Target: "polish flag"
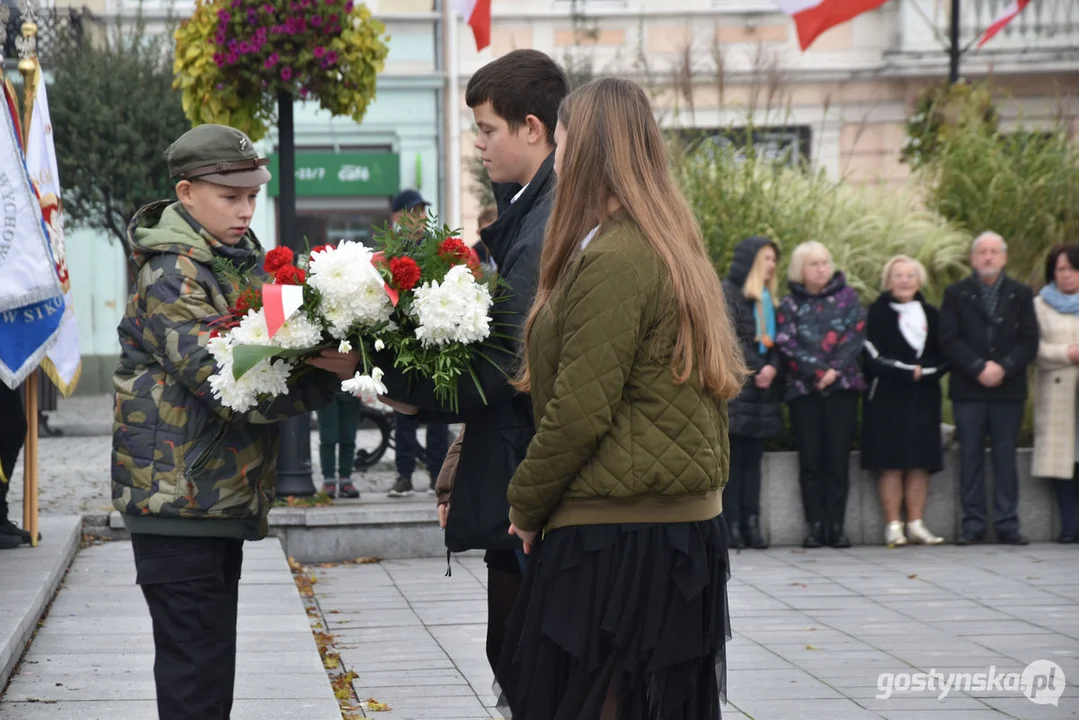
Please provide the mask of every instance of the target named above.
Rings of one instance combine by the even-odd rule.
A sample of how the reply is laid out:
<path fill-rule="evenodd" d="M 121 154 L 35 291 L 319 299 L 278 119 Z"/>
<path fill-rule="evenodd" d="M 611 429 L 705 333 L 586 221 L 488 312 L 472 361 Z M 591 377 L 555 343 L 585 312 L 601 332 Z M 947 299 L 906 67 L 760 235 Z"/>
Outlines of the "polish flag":
<path fill-rule="evenodd" d="M 981 48 L 1020 13 L 1025 9 L 1031 0 L 1014 0 L 1006 6 L 1002 12 L 987 29 L 978 43 L 976 48 Z"/>
<path fill-rule="evenodd" d="M 792 16 L 795 22 L 801 48 L 804 52 L 818 36 L 833 27 L 848 21 L 861 14 L 875 9 L 883 5 L 886 0 L 776 0 L 779 9 L 785 13 Z"/>
<path fill-rule="evenodd" d="M 478 53 L 490 45 L 491 27 L 491 0 L 454 0 L 455 8 L 457 12 L 467 23 L 472 29 Z"/>
<path fill-rule="evenodd" d="M 303 286 L 297 285 L 263 284 L 262 290 L 263 307 L 269 336 L 272 338 L 285 322 L 289 319 L 299 310 L 303 303 Z"/>

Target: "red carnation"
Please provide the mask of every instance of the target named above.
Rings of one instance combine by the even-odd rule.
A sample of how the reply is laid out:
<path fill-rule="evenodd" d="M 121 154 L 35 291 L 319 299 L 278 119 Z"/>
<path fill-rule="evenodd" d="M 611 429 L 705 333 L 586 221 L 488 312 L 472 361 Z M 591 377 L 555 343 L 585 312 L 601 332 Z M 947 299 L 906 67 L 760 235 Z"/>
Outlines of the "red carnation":
<path fill-rule="evenodd" d="M 313 247 L 310 252 L 310 255 L 313 255 L 317 253 L 331 249 L 331 246 L 327 244 L 324 244 Z"/>
<path fill-rule="evenodd" d="M 257 309 L 261 304 L 258 290 L 251 288 L 247 288 L 237 298 L 233 311 L 233 315 L 246 315 L 251 309 Z"/>
<path fill-rule="evenodd" d="M 264 268 L 267 273 L 273 274 L 283 267 L 292 265 L 294 257 L 292 250 L 285 246 L 280 246 L 268 251 L 264 264 Z"/>
<path fill-rule="evenodd" d="M 416 261 L 408 257 L 391 258 L 389 265 L 394 283 L 399 290 L 404 291 L 412 290 L 421 279 L 421 271 Z"/>
<path fill-rule="evenodd" d="M 277 269 L 275 273 L 275 283 L 281 285 L 287 284 L 296 285 L 304 285 L 307 276 L 303 270 L 292 265 L 286 265 Z"/>
<path fill-rule="evenodd" d="M 443 258 L 459 262 L 467 261 L 470 254 L 470 249 L 463 241 L 457 238 L 449 238 L 441 243 L 438 253 Z"/>

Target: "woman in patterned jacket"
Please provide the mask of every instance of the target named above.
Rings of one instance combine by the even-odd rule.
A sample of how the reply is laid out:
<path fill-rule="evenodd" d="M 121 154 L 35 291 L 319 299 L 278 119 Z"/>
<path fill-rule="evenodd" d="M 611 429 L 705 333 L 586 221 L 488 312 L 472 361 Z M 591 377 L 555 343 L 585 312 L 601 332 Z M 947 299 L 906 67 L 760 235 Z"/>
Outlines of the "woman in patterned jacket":
<path fill-rule="evenodd" d="M 857 294 L 846 282 L 844 274 L 834 269 L 830 252 L 819 242 L 807 242 L 796 247 L 792 254 L 788 275 L 790 291 L 783 299 L 777 314 L 776 344 L 786 360 L 787 380 L 785 398 L 789 405 L 792 430 L 799 457 L 800 473 L 799 478 L 805 516 L 810 529 L 803 543 L 806 548 L 817 548 L 826 544 L 841 548 L 851 546 L 843 530 L 849 485 L 849 453 L 856 433 L 858 400 L 866 385 L 859 363 L 865 338 L 866 314 Z"/>

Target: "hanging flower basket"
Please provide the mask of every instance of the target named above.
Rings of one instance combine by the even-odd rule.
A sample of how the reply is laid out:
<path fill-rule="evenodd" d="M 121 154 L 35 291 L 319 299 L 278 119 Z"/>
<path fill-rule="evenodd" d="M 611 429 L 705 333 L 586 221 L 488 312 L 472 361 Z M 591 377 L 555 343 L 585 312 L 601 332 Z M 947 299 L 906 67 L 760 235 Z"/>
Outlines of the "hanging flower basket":
<path fill-rule="evenodd" d="M 373 18 L 367 7 L 352 0 L 198 0 L 194 13 L 175 32 L 174 88 L 182 91 L 183 110 L 193 124 L 216 123 L 239 128 L 257 142 L 275 120 L 277 93 L 284 91 L 315 102 L 334 115 L 361 121 L 375 95 L 377 74 L 383 69 L 388 50 L 384 25 Z"/>

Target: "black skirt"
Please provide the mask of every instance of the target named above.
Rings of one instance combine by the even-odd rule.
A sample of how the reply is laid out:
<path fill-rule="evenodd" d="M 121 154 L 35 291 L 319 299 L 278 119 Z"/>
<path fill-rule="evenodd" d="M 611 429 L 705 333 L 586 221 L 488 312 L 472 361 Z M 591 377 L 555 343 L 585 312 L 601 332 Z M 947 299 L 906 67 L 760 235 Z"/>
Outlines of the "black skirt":
<path fill-rule="evenodd" d="M 617 720 L 711 720 L 720 718 L 720 702 L 726 702 L 725 644 L 731 637 L 726 587 L 730 576 L 726 522 L 720 517 L 697 523 L 572 526 L 551 531 L 532 550 L 517 604 L 510 618 L 495 681 L 501 713 L 512 720 L 597 720 L 611 690 L 617 702 Z"/>

